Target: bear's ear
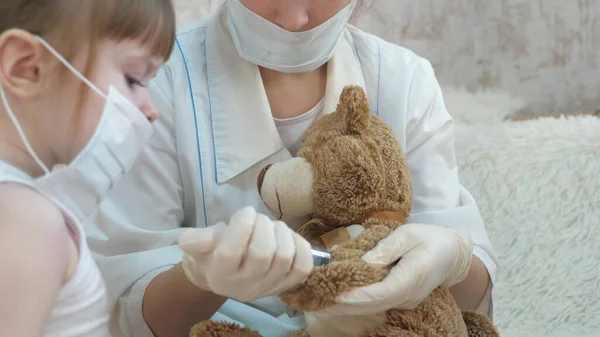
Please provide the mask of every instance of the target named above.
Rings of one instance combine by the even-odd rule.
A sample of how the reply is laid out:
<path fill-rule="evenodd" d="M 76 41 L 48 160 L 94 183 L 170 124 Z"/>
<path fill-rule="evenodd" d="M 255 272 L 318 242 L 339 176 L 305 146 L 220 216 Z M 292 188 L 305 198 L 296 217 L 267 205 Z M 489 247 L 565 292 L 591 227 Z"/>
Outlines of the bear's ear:
<path fill-rule="evenodd" d="M 370 116 L 371 113 L 365 91 L 360 86 L 350 85 L 343 88 L 338 105 L 337 110 L 341 115 L 344 121 L 346 129 L 351 133 L 360 134 L 368 129 Z"/>

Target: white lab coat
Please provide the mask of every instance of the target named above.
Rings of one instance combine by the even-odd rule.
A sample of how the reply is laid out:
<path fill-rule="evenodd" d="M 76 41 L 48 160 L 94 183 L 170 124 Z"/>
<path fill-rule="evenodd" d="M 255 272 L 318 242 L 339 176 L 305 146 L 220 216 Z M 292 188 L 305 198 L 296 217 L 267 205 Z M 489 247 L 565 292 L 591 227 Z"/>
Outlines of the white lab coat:
<path fill-rule="evenodd" d="M 249 204 L 268 214 L 257 194 L 256 179 L 260 169 L 267 164 L 291 158 L 279 136 L 273 121 L 257 67 L 239 57 L 223 22 L 224 10 L 200 22 L 180 28 L 173 56 L 151 84 L 153 98 L 161 115 L 155 126 L 155 134 L 133 169 L 102 203 L 98 212 L 87 224 L 89 243 L 106 278 L 109 294 L 115 309 L 113 332 L 116 336 L 152 337 L 142 316 L 141 307 L 144 291 L 153 277 L 181 261 L 182 254 L 175 243 L 183 227 L 208 226 L 227 219 L 238 209 Z M 373 112 L 392 128 L 408 158 L 413 180 L 413 210 L 410 220 L 447 226 L 469 226 L 475 245 L 474 252 L 487 267 L 494 282 L 497 271 L 497 262 L 478 209 L 472 197 L 459 183 L 454 148 L 453 123 L 444 106 L 441 92 L 430 63 L 412 52 L 349 26 L 345 32 L 329 65 L 324 112 L 334 111 L 341 88 L 349 84 L 361 85 L 366 89 Z M 284 312 L 283 304 L 274 298 L 266 298 L 249 306 L 229 299 L 213 319 L 236 321 L 260 331 L 265 337 L 280 336 L 302 325 L 302 317 L 289 318 Z"/>

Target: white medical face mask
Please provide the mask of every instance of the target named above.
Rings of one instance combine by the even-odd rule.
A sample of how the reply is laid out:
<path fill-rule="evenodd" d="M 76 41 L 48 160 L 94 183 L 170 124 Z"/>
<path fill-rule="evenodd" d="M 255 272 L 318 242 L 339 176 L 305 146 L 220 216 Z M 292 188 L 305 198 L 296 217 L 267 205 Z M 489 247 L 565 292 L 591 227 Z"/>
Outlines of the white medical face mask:
<path fill-rule="evenodd" d="M 35 184 L 38 188 L 60 203 L 81 221 L 92 215 L 102 199 L 116 183 L 132 166 L 153 132 L 152 125 L 140 110 L 119 93 L 115 88 L 111 86 L 107 95 L 87 79 L 46 42 L 38 37 L 41 43 L 62 63 L 93 90 L 106 100 L 100 121 L 92 137 L 85 147 L 67 167 L 51 172 L 35 153 L 27 139 L 9 104 L 2 86 L 0 86 L 0 94 L 6 110 L 18 132 L 29 153 L 46 174 L 36 180 Z"/>
<path fill-rule="evenodd" d="M 234 43 L 240 56 L 245 60 L 263 67 L 284 73 L 297 73 L 313 71 L 326 63 L 332 56 L 344 30 L 350 19 L 356 4 L 356 0 L 352 0 L 349 4 L 324 23 L 310 30 L 302 32 L 290 32 L 267 20 L 245 7 L 240 0 L 227 0 L 227 24 Z"/>

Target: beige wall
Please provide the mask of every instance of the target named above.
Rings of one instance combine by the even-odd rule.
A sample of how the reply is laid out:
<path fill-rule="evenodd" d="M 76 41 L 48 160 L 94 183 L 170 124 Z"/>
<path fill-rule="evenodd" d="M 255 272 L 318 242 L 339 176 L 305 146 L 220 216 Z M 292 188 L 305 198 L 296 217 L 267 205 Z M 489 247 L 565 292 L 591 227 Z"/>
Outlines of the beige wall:
<path fill-rule="evenodd" d="M 443 85 L 464 86 L 473 90 L 484 88 L 504 89 L 525 99 L 533 112 L 545 113 L 598 108 L 600 104 L 600 0 L 377 0 L 372 8 L 361 17 L 357 25 L 388 40 L 404 45 L 431 60 Z M 175 0 L 180 23 L 198 19 L 215 9 L 222 0 Z"/>

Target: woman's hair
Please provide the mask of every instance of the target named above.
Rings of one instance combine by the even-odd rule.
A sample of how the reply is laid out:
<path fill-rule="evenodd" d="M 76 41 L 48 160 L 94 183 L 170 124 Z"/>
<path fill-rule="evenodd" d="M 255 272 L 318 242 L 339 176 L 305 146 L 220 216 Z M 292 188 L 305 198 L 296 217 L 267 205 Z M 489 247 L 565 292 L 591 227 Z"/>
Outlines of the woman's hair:
<path fill-rule="evenodd" d="M 118 42 L 129 40 L 139 41 L 144 45 L 149 47 L 153 55 L 164 59 L 168 58 L 172 50 L 175 38 L 175 15 L 171 0 L 0 0 L 0 34 L 11 28 L 21 29 L 40 36 L 44 38 L 69 60 L 83 47 L 87 47 L 93 57 L 96 45 L 105 38 Z"/>

